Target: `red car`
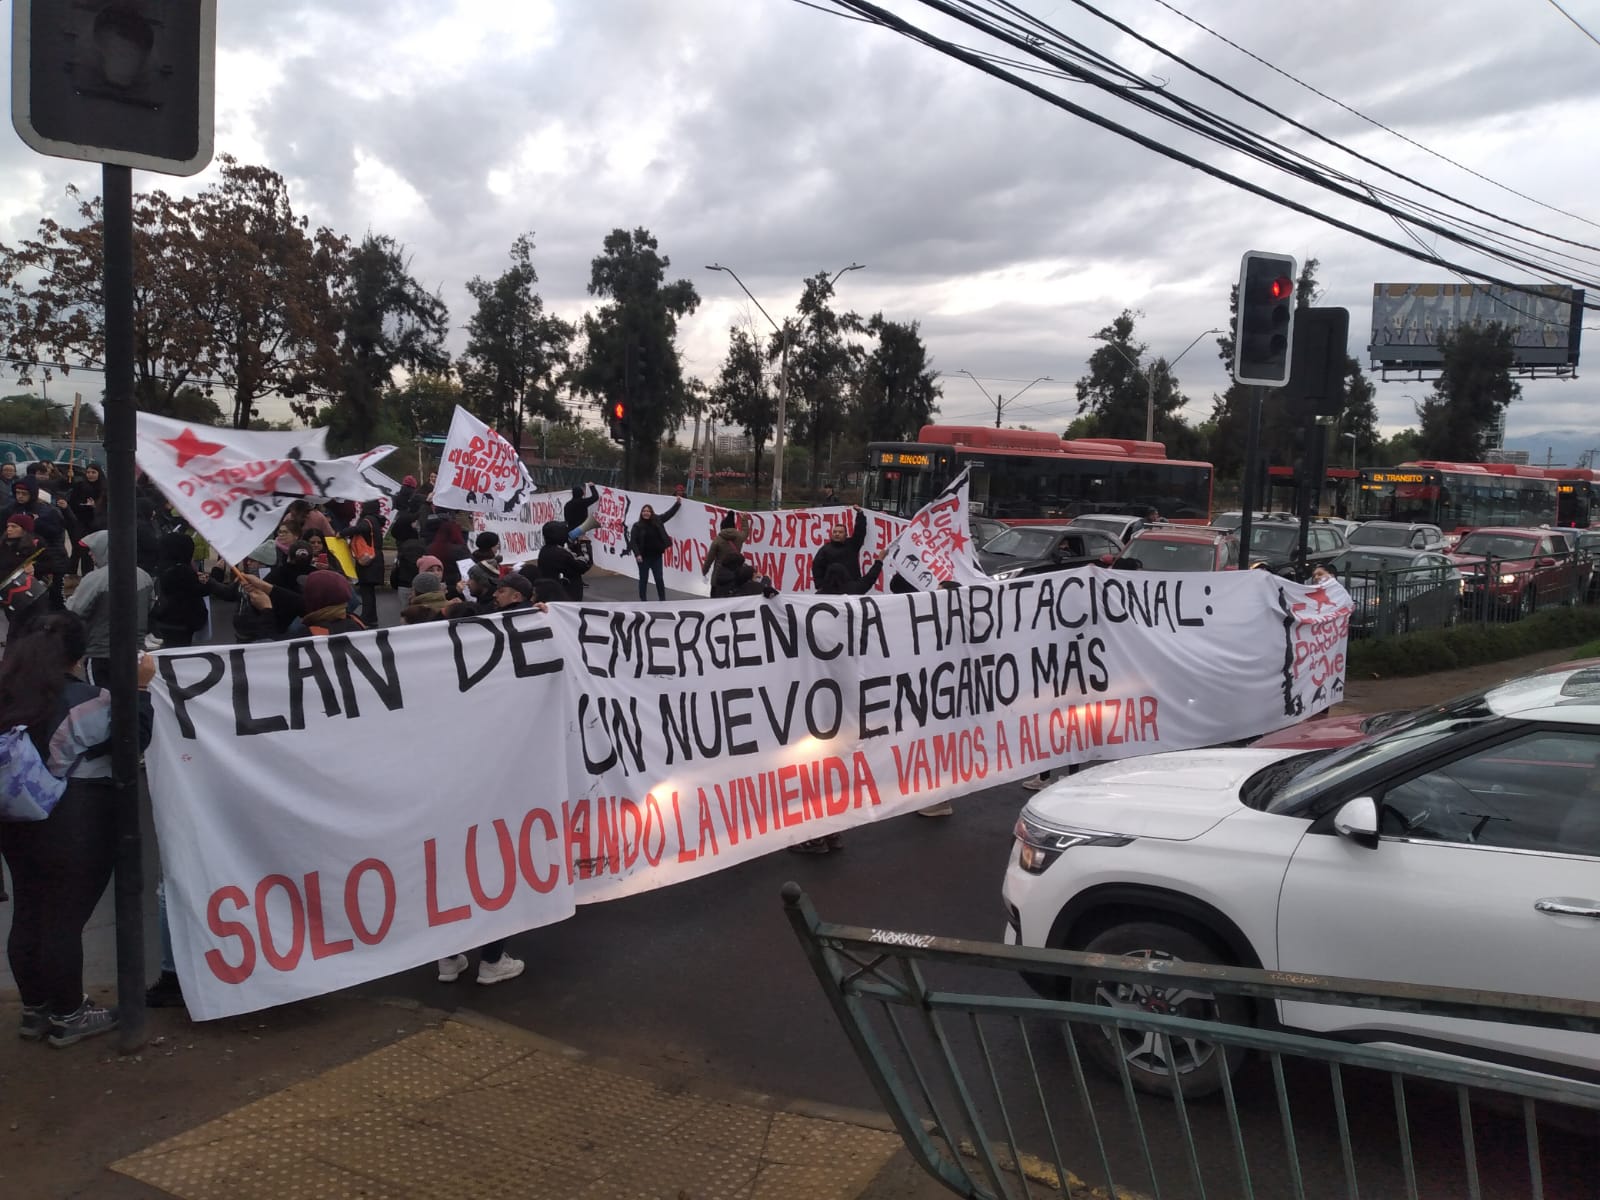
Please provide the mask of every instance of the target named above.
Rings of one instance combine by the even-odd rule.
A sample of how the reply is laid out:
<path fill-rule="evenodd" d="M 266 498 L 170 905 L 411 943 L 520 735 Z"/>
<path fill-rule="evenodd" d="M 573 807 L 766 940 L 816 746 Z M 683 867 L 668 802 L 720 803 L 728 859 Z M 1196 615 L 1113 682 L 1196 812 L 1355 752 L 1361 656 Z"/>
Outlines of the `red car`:
<path fill-rule="evenodd" d="M 1206 572 L 1238 569 L 1237 537 L 1228 531 L 1196 526 L 1162 526 L 1143 529 L 1129 541 L 1122 552 L 1122 559 L 1136 561 L 1141 569 L 1165 572 Z"/>
<path fill-rule="evenodd" d="M 1576 559 L 1566 539 L 1547 530 L 1507 527 L 1475 529 L 1462 537 L 1448 556 L 1462 573 L 1462 605 L 1479 611 L 1491 604 L 1503 611 L 1526 616 L 1542 604 L 1575 602 L 1579 596 L 1580 582 Z"/>

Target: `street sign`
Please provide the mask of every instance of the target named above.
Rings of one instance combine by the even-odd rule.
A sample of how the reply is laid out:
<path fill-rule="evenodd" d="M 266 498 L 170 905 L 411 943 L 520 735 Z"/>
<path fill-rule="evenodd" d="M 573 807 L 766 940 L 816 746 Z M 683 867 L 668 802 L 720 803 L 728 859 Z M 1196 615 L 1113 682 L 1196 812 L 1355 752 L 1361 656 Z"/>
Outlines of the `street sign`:
<path fill-rule="evenodd" d="M 12 49 L 12 121 L 23 141 L 41 154 L 186 176 L 202 171 L 213 157 L 216 0 L 13 0 Z"/>
<path fill-rule="evenodd" d="M 1348 359 L 1349 309 L 1330 307 L 1308 307 L 1298 311 L 1292 349 L 1290 378 L 1284 393 L 1284 402 L 1304 409 L 1317 416 L 1338 416 L 1343 408 L 1345 372 Z"/>

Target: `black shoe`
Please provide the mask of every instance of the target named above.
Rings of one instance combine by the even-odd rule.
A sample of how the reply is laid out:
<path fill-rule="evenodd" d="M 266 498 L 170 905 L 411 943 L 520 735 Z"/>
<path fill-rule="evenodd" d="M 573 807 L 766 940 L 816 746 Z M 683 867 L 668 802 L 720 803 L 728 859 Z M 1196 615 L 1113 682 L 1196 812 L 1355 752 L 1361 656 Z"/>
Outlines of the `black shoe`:
<path fill-rule="evenodd" d="M 155 983 L 148 988 L 145 995 L 146 1008 L 162 1008 L 183 1007 L 185 1003 L 179 979 L 175 973 L 163 971 Z"/>
<path fill-rule="evenodd" d="M 825 838 L 807 840 L 787 848 L 794 853 L 816 855 L 824 855 L 830 853 L 831 848 Z"/>

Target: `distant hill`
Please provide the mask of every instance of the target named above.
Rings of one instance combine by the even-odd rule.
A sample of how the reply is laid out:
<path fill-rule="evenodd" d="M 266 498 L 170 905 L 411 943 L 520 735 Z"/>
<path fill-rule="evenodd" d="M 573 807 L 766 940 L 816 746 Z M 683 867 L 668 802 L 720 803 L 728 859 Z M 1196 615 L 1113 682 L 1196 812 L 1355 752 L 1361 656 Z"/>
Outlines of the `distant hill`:
<path fill-rule="evenodd" d="M 1543 466 L 1548 459 L 1551 464 L 1559 466 L 1573 466 L 1587 450 L 1600 450 L 1600 431 L 1562 430 L 1551 430 L 1523 434 L 1512 432 L 1506 438 L 1506 449 L 1528 451 L 1530 465 Z M 1600 467 L 1599 461 L 1594 466 Z"/>

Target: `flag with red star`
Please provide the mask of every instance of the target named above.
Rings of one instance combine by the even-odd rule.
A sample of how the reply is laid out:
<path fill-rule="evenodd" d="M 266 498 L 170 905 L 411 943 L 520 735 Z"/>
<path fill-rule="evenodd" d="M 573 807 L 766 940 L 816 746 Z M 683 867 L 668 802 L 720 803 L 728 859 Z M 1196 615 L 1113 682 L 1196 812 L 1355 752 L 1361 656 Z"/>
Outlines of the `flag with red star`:
<path fill-rule="evenodd" d="M 279 432 L 221 429 L 139 412 L 137 431 L 137 464 L 200 536 L 227 562 L 240 562 L 256 546 L 272 537 L 289 505 L 297 499 L 385 500 L 399 486 L 375 466 L 395 448 L 386 446 L 349 457 L 330 457 L 325 428 Z"/>
<path fill-rule="evenodd" d="M 969 525 L 968 471 L 964 469 L 938 496 L 915 515 L 888 546 L 884 556 L 884 572 L 894 574 L 922 590 L 931 590 L 947 582 L 967 586 L 993 582 L 978 563 Z"/>

